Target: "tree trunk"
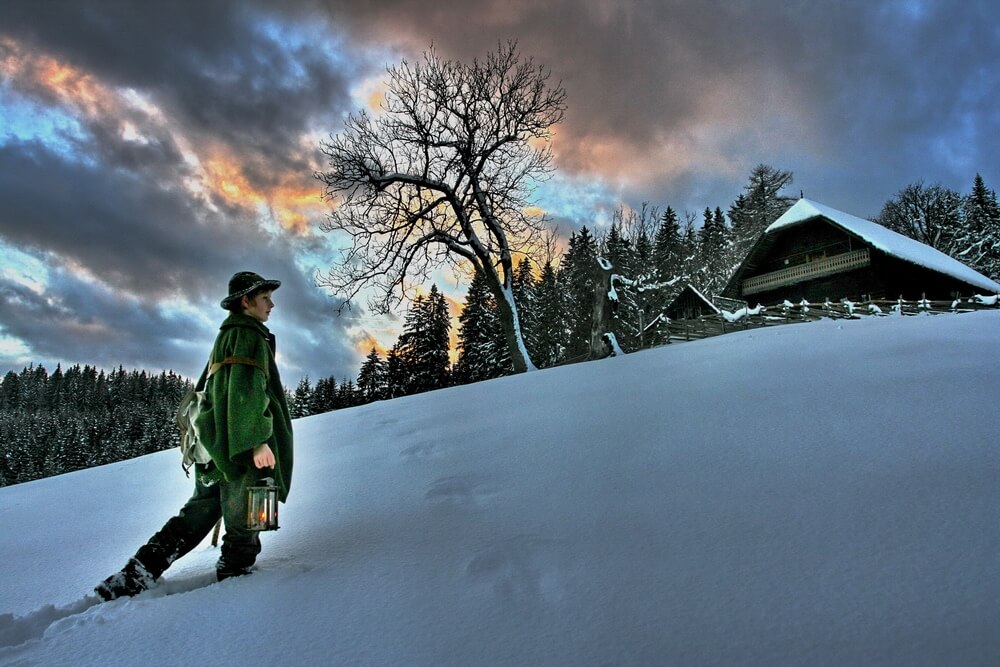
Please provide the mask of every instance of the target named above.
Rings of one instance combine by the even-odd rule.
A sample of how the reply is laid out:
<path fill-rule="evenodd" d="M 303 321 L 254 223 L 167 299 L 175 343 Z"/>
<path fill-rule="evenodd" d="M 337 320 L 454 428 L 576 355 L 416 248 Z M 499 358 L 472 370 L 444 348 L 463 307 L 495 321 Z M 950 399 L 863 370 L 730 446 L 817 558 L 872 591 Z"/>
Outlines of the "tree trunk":
<path fill-rule="evenodd" d="M 515 373 L 520 373 L 537 370 L 529 356 L 523 339 L 516 305 L 514 301 L 512 289 L 493 284 L 493 280 L 487 280 L 498 306 L 498 310 L 506 341 L 513 365 Z"/>
<path fill-rule="evenodd" d="M 589 359 L 600 359 L 608 356 L 611 352 L 603 336 L 608 332 L 613 306 L 610 299 L 611 281 L 613 267 L 606 259 L 598 258 L 595 269 L 594 292 L 594 302 L 590 341 Z"/>

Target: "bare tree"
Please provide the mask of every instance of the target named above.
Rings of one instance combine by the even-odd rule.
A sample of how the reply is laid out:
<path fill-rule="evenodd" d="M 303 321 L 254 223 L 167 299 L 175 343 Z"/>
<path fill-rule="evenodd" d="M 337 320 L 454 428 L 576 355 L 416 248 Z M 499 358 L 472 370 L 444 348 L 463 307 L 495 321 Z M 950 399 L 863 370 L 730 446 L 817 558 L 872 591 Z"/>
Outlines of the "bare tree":
<path fill-rule="evenodd" d="M 370 306 L 383 313 L 404 299 L 412 279 L 425 279 L 433 269 L 445 264 L 481 270 L 497 303 L 516 372 L 534 369 L 524 346 L 512 290 L 514 271 L 512 252 L 526 252 L 541 246 L 546 220 L 529 206 L 534 187 L 550 173 L 550 128 L 564 117 L 566 93 L 560 84 L 550 85 L 548 70 L 518 55 L 516 43 L 510 42 L 470 65 L 443 59 L 431 48 L 419 63 L 389 67 L 382 113 L 371 115 L 363 110 L 348 117 L 344 131 L 320 145 L 329 162 L 330 171 L 315 174 L 325 185 L 324 196 L 336 204 L 321 228 L 344 233 L 351 240 L 342 260 L 320 282 L 352 300 L 365 288 L 375 288 Z"/>
<path fill-rule="evenodd" d="M 886 203 L 875 221 L 885 227 L 919 241 L 952 256 L 956 256 L 963 250 L 957 242 L 961 238 L 962 216 L 962 198 L 959 193 L 939 185 L 925 186 L 922 181 L 907 186 Z"/>

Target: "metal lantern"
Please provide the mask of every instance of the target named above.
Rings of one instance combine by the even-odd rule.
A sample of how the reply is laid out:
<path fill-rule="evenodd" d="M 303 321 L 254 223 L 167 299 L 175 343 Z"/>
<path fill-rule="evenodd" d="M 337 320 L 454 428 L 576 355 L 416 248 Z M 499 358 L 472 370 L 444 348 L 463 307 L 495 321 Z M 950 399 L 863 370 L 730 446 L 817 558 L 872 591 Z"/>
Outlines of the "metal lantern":
<path fill-rule="evenodd" d="M 248 529 L 256 531 L 269 531 L 278 529 L 278 503 L 277 488 L 274 484 L 273 478 L 268 477 L 260 480 L 257 485 L 248 487 L 248 508 L 247 525 Z"/>

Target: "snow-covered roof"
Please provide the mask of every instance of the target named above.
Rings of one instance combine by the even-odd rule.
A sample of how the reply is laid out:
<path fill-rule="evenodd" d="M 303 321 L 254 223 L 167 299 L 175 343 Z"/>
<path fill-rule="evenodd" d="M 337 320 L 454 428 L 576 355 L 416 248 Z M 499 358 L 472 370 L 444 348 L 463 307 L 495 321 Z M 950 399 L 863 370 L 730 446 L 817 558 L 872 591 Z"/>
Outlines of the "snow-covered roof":
<path fill-rule="evenodd" d="M 686 283 L 686 288 L 690 289 L 695 295 L 703 301 L 717 313 L 721 312 L 719 308 L 709 299 L 690 283 Z"/>
<path fill-rule="evenodd" d="M 765 230 L 766 234 L 821 216 L 847 231 L 859 237 L 877 249 L 891 256 L 947 275 L 994 294 L 1000 293 L 1000 284 L 979 273 L 961 262 L 933 248 L 878 224 L 803 198 L 794 205 Z"/>

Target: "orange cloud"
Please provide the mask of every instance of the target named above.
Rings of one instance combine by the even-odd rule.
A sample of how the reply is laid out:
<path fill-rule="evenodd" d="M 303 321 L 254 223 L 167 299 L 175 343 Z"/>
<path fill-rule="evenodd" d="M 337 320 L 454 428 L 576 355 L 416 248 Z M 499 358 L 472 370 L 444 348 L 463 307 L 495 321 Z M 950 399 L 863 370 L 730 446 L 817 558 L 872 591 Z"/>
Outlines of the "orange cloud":
<path fill-rule="evenodd" d="M 277 218 L 284 229 L 301 234 L 307 233 L 311 225 L 311 219 L 323 215 L 327 210 L 320 198 L 318 188 L 305 188 L 299 185 L 281 186 L 272 192 L 269 196 Z"/>
<path fill-rule="evenodd" d="M 0 70 L 4 77 L 21 83 L 20 87 L 27 90 L 35 90 L 76 114 L 91 118 L 120 119 L 120 136 L 127 141 L 144 141 L 143 126 L 164 128 L 174 139 L 199 175 L 188 181 L 188 187 L 194 195 L 212 193 L 227 202 L 262 211 L 269 211 L 283 230 L 298 234 L 308 233 L 312 221 L 325 212 L 318 187 L 310 188 L 305 184 L 308 177 L 298 173 L 283 175 L 278 186 L 261 188 L 248 179 L 239 156 L 230 149 L 215 142 L 193 139 L 171 124 L 161 111 L 138 91 L 105 85 L 85 71 L 45 54 L 36 54 L 10 38 L 0 38 Z"/>
<path fill-rule="evenodd" d="M 360 339 L 356 340 L 354 346 L 356 351 L 363 356 L 367 356 L 373 348 L 385 360 L 388 351 L 370 332 L 364 331 Z"/>
<path fill-rule="evenodd" d="M 218 194 L 226 201 L 252 208 L 269 209 L 283 230 L 299 234 L 306 234 L 312 225 L 311 221 L 326 211 L 319 195 L 319 190 L 304 187 L 300 182 L 303 178 L 298 174 L 289 174 L 281 184 L 269 189 L 258 188 L 248 180 L 238 158 L 221 148 L 215 148 L 210 159 L 202 163 L 205 189 Z"/>
<path fill-rule="evenodd" d="M 112 113 L 119 106 L 114 102 L 115 94 L 114 90 L 101 84 L 93 77 L 81 70 L 49 56 L 35 54 L 21 47 L 20 43 L 11 39 L 1 39 L 0 44 L 0 51 L 3 55 L 0 65 L 5 76 L 15 81 L 19 80 L 33 84 L 25 87 L 40 89 L 66 106 L 72 107 L 92 116 Z"/>
<path fill-rule="evenodd" d="M 367 98 L 367 104 L 369 108 L 376 111 L 382 109 L 385 103 L 385 96 L 384 91 L 378 90 L 380 91 L 374 91 L 369 94 Z"/>

